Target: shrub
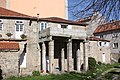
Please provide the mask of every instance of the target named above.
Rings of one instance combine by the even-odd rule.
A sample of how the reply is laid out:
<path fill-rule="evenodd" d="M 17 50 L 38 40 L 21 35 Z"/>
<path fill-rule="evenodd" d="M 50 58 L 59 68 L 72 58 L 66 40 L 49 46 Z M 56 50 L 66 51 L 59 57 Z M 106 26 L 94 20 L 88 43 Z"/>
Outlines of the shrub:
<path fill-rule="evenodd" d="M 90 58 L 89 56 L 88 61 L 89 70 L 91 70 L 95 69 L 96 66 L 96 62 L 95 58 L 91 57 Z"/>
<path fill-rule="evenodd" d="M 27 38 L 26 37 L 26 36 L 27 35 L 23 34 L 19 36 L 23 39 Z"/>
<path fill-rule="evenodd" d="M 10 37 L 14 34 L 10 33 L 5 34 L 9 37 Z"/>
<path fill-rule="evenodd" d="M 32 74 L 34 76 L 40 76 L 40 72 L 38 71 L 33 71 Z"/>
<path fill-rule="evenodd" d="M 120 57 L 118 60 L 118 63 L 120 63 Z"/>

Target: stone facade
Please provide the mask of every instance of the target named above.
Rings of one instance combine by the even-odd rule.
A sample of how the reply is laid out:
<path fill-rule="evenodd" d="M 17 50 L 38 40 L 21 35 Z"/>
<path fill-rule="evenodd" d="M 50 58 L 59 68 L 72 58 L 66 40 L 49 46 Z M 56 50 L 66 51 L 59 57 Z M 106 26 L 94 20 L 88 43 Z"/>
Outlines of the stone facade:
<path fill-rule="evenodd" d="M 18 71 L 19 67 L 18 64 L 19 60 L 18 62 L 19 54 L 18 56 L 19 52 L 11 52 L 7 51 L 9 52 L 0 52 L 0 64 L 3 71 L 3 77 L 9 77 L 13 75 L 14 76 L 15 75 L 16 76 L 20 75 L 18 74 L 19 72 L 18 73 L 19 69 Z"/>
<path fill-rule="evenodd" d="M 118 60 L 120 56 L 120 45 L 119 47 L 120 43 L 120 37 L 119 39 L 120 31 L 118 28 L 117 30 L 109 31 L 104 32 L 100 33 L 93 34 L 97 37 L 101 37 L 101 35 L 103 39 L 111 40 L 110 41 L 110 46 L 111 56 L 111 60 L 114 62 L 118 61 Z M 114 44 L 116 43 L 119 45 L 115 47 Z M 115 55 L 116 55 L 116 56 L 115 57 Z"/>
<path fill-rule="evenodd" d="M 86 33 L 86 28 L 84 25 L 78 24 L 72 22 L 72 25 L 71 23 L 46 21 L 42 20 L 38 21 L 35 19 L 30 19 L 32 20 L 26 19 L 0 19 L 3 20 L 3 29 L 0 33 L 2 35 L 1 39 L 4 39 L 18 41 L 20 46 L 20 50 L 17 52 L 1 52 L 0 55 L 2 56 L 0 59 L 0 63 L 3 59 L 3 61 L 0 65 L 2 65 L 3 72 L 5 72 L 7 76 L 14 75 L 14 74 L 11 74 L 14 72 L 15 74 L 16 76 L 25 75 L 32 75 L 32 72 L 36 70 L 37 71 L 39 71 L 44 74 L 49 73 L 54 74 L 74 71 L 79 72 L 81 72 L 81 68 L 83 64 L 83 70 L 86 71 L 88 70 L 88 57 L 91 56 L 95 58 L 96 58 L 97 61 L 101 61 L 102 62 L 101 56 L 99 56 L 97 50 L 99 50 L 100 53 L 99 54 L 102 55 L 102 51 L 108 52 L 108 53 L 104 53 L 107 55 L 107 58 L 105 58 L 105 63 L 109 63 L 109 54 L 108 48 L 106 47 L 102 48 L 102 50 L 97 46 L 97 41 L 91 41 L 90 43 L 86 41 L 87 34 Z M 16 38 L 16 21 L 20 21 L 19 20 L 24 22 L 23 25 L 23 33 L 21 34 L 25 34 L 27 37 L 27 39 Z M 6 35 L 8 32 L 13 34 L 10 39 Z M 2 64 L 6 61 L 8 67 L 5 70 L 4 66 L 6 66 L 6 64 Z M 12 65 L 15 64 L 15 68 L 12 69 L 10 69 L 14 66 Z M 13 56 L 14 54 L 14 58 L 9 57 L 9 56 Z M 19 33 L 17 37 L 21 35 Z M 89 47 L 91 48 L 89 52 Z M 10 71 L 13 71 L 13 72 L 8 72 Z M 46 22 L 46 25 L 42 25 L 45 24 Z M 7 63 L 8 60 L 9 63 Z M 13 69 L 15 70 L 15 72 L 13 70 Z M 45 26 L 44 28 L 42 27 Z M 10 65 L 8 64 L 11 63 Z M 95 51 L 94 49 L 95 47 Z"/>
<path fill-rule="evenodd" d="M 109 47 L 110 43 L 111 42 L 103 41 L 89 41 L 88 50 L 89 51 L 88 54 L 89 57 L 94 57 L 98 63 L 98 61 L 99 61 L 103 63 L 110 63 L 111 62 L 110 59 L 110 54 L 111 56 L 110 49 L 110 45 Z M 101 44 L 103 45 L 98 45 Z"/>

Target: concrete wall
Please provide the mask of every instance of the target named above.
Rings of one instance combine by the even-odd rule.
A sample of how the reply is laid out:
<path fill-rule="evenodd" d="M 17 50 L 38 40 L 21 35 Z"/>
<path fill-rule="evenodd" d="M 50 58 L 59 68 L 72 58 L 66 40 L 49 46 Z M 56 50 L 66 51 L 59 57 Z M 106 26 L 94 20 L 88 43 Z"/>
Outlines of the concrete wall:
<path fill-rule="evenodd" d="M 6 0 L 0 0 L 0 7 L 6 8 Z"/>

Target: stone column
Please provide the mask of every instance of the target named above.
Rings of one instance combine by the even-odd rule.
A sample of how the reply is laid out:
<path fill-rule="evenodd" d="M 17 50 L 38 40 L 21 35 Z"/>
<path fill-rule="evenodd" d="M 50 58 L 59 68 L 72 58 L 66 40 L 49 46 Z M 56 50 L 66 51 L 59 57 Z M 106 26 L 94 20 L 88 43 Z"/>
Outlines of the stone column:
<path fill-rule="evenodd" d="M 43 41 L 42 48 L 42 69 L 44 72 L 45 74 L 46 72 L 46 47 L 44 42 Z"/>
<path fill-rule="evenodd" d="M 72 41 L 70 39 L 69 42 L 67 44 L 67 71 L 69 72 L 73 70 L 73 65 L 72 52 Z"/>
<path fill-rule="evenodd" d="M 61 72 L 64 72 L 64 48 L 62 48 L 61 51 Z"/>
<path fill-rule="evenodd" d="M 41 49 L 39 43 L 38 45 L 38 66 L 40 73 L 41 71 Z"/>
<path fill-rule="evenodd" d="M 54 41 L 53 40 L 49 42 L 49 73 L 53 73 L 53 69 L 54 65 L 53 67 L 54 59 Z"/>
<path fill-rule="evenodd" d="M 87 48 L 88 45 L 89 44 L 84 42 L 83 45 L 83 50 L 84 62 L 84 70 L 87 71 L 88 69 L 88 46 Z"/>
<path fill-rule="evenodd" d="M 76 58 L 77 56 L 77 71 L 80 72 L 80 49 L 77 49 Z"/>

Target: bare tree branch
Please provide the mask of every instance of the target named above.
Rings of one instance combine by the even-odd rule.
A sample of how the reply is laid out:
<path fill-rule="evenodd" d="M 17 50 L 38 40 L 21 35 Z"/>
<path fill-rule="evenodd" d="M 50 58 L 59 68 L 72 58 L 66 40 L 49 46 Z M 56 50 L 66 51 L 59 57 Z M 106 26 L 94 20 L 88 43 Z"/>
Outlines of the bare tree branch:
<path fill-rule="evenodd" d="M 74 5 L 73 3 L 69 8 L 69 9 L 76 19 L 78 18 L 82 18 L 90 16 L 94 13 L 94 11 L 100 12 L 106 19 L 107 20 L 114 19 L 115 20 L 119 20 L 120 18 L 120 0 L 72 0 L 74 1 Z"/>

